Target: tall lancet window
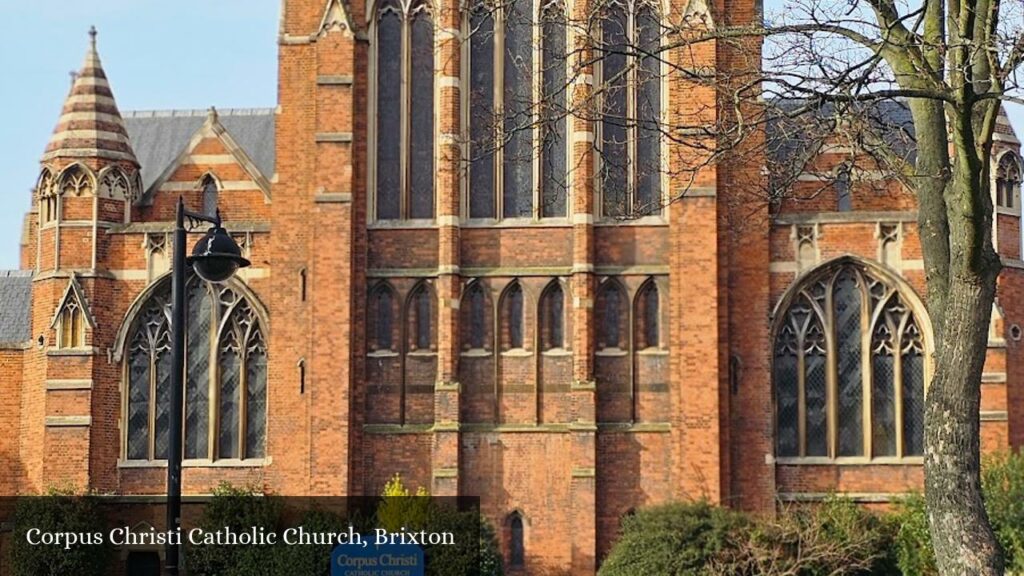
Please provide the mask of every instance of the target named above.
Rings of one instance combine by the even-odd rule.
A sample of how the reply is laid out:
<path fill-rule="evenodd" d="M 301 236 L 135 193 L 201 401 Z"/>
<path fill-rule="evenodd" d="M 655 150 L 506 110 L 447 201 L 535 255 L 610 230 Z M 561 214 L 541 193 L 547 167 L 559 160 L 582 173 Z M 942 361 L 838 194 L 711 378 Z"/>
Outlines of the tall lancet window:
<path fill-rule="evenodd" d="M 202 181 L 202 201 L 203 213 L 211 217 L 216 214 L 218 207 L 218 199 L 219 193 L 216 180 L 211 176 L 207 174 Z"/>
<path fill-rule="evenodd" d="M 567 216 L 567 158 L 568 117 L 567 52 L 567 18 L 565 4 L 560 0 L 552 0 L 541 8 L 541 31 L 542 65 L 541 108 L 542 120 L 540 124 L 541 135 L 540 168 L 542 183 L 540 215 L 544 218 L 554 217 L 563 218 Z"/>
<path fill-rule="evenodd" d="M 554 0 L 539 9 L 532 0 L 512 0 L 503 2 L 473 0 L 467 20 L 469 79 L 464 91 L 467 96 L 469 131 L 468 217 L 475 219 L 523 219 L 565 217 L 567 208 L 566 195 L 567 146 L 566 35 L 565 8 L 559 1 Z"/>
<path fill-rule="evenodd" d="M 250 300 L 228 285 L 212 285 L 192 277 L 186 287 L 189 303 L 186 336 L 185 410 L 184 419 L 184 458 L 189 459 L 257 459 L 265 456 L 267 377 L 267 347 L 264 329 Z M 170 340 L 170 282 L 164 281 L 153 292 L 133 320 L 125 339 L 126 421 L 125 458 L 129 460 L 161 460 L 167 458 L 169 446 L 170 380 L 171 359 Z"/>
<path fill-rule="evenodd" d="M 376 147 L 375 152 L 376 220 L 432 219 L 434 214 L 434 24 L 429 3 L 423 0 L 408 2 L 385 0 L 377 6 L 375 32 L 376 68 Z"/>
<path fill-rule="evenodd" d="M 602 196 L 602 212 L 605 218 L 661 214 L 662 178 L 661 152 L 662 108 L 661 38 L 663 33 L 658 7 L 652 3 L 639 0 L 608 0 L 602 9 L 600 41 L 598 47 L 601 74 L 602 114 L 600 125 L 600 180 Z"/>
<path fill-rule="evenodd" d="M 809 274 L 788 298 L 777 324 L 774 343 L 773 375 L 776 413 L 777 454 L 781 457 L 856 458 L 896 458 L 922 455 L 926 349 L 922 319 L 914 312 L 905 293 L 893 281 L 867 266 L 845 259 Z"/>

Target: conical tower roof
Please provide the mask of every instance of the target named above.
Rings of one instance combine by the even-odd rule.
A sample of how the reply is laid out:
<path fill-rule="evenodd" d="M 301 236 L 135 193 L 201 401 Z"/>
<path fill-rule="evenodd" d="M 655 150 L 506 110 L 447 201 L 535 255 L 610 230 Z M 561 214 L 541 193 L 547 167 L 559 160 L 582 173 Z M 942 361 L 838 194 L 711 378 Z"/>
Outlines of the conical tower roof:
<path fill-rule="evenodd" d="M 96 48 L 96 30 L 93 26 L 90 30 L 90 44 L 81 70 L 76 77 L 71 90 L 65 101 L 60 119 L 48 144 L 43 158 L 43 162 L 61 158 L 72 159 L 84 159 L 93 158 L 138 163 L 130 144 L 128 134 L 114 98 Z"/>

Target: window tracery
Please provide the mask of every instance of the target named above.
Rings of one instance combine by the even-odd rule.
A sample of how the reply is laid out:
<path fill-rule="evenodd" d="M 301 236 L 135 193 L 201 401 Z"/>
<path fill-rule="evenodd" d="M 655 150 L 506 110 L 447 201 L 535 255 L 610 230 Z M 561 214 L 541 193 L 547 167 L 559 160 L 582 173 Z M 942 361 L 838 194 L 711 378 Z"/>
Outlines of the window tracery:
<path fill-rule="evenodd" d="M 185 369 L 184 458 L 189 459 L 257 459 L 265 456 L 267 373 L 267 346 L 264 329 L 249 299 L 227 285 L 212 285 L 192 276 L 186 287 L 188 298 Z M 165 282 L 150 297 L 136 317 L 128 336 L 126 358 L 126 460 L 163 460 L 168 456 L 171 357 L 170 328 L 170 282 Z"/>
<path fill-rule="evenodd" d="M 781 313 L 774 339 L 773 378 L 775 391 L 777 450 L 779 457 L 894 457 L 921 456 L 923 449 L 923 418 L 925 374 L 925 341 L 920 321 L 897 286 L 868 266 L 846 259 L 813 273 L 796 291 Z"/>

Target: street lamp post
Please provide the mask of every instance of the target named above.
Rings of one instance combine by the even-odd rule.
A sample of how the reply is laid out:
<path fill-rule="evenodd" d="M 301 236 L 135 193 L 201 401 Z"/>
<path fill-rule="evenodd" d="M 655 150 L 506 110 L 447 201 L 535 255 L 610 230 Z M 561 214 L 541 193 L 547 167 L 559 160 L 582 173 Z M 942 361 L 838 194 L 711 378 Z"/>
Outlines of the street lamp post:
<path fill-rule="evenodd" d="M 181 509 L 182 430 L 184 386 L 185 327 L 187 306 L 185 285 L 187 268 L 191 267 L 202 280 L 217 283 L 227 281 L 239 268 L 250 266 L 250 261 L 241 256 L 240 248 L 221 225 L 219 209 L 213 217 L 186 210 L 183 200 L 180 196 L 177 204 L 173 244 L 171 328 L 172 344 L 170 431 L 167 476 L 167 527 L 174 537 L 168 539 L 165 549 L 165 575 L 177 576 L 179 572 Z M 188 231 L 199 227 L 202 221 L 213 225 L 194 247 L 191 257 L 184 257 Z"/>

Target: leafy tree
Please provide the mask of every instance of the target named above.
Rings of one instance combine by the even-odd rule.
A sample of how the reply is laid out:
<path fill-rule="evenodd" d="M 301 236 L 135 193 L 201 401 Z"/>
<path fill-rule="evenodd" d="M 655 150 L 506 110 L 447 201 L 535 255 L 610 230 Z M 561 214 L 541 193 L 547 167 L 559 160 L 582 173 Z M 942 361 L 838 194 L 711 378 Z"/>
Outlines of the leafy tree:
<path fill-rule="evenodd" d="M 10 552 L 12 575 L 17 576 L 62 576 L 68 574 L 87 576 L 109 574 L 112 548 L 104 531 L 105 524 L 98 499 L 93 494 L 76 495 L 74 490 L 53 488 L 44 495 L 20 498 L 16 503 L 12 518 L 13 529 Z M 100 533 L 101 540 L 69 547 L 44 545 L 32 546 L 26 539 L 27 531 L 37 529 L 44 533 L 55 533 L 64 532 L 82 534 Z"/>

